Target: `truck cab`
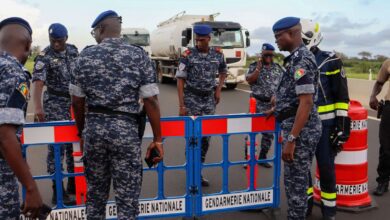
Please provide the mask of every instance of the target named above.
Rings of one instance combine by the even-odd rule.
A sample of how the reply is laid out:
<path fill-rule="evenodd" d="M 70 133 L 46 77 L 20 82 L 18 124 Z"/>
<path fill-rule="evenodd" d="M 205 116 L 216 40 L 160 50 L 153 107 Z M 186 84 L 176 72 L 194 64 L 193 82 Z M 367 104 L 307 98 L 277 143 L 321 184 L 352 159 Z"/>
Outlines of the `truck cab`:
<path fill-rule="evenodd" d="M 141 47 L 146 51 L 150 58 L 151 54 L 150 39 L 150 35 L 148 30 L 143 28 L 124 28 L 121 33 L 121 37 L 127 41 L 130 44 L 136 45 Z"/>

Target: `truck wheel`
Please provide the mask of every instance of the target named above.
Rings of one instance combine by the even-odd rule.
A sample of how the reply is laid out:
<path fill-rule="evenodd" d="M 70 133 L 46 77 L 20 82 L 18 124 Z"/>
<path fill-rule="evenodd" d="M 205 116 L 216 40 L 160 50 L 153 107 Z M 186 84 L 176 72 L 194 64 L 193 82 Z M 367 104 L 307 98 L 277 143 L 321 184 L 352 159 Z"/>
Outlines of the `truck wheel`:
<path fill-rule="evenodd" d="M 237 84 L 226 84 L 227 89 L 232 90 L 236 88 L 237 86 Z"/>

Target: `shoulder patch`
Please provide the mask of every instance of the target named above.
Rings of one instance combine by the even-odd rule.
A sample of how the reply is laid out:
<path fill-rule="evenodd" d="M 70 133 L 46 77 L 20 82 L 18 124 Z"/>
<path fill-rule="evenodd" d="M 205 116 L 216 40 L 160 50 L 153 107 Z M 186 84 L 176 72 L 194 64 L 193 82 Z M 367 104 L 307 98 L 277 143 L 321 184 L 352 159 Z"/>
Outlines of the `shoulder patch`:
<path fill-rule="evenodd" d="M 28 93 L 29 95 L 29 90 L 27 84 L 28 83 L 23 82 L 25 83 L 21 83 L 18 87 L 17 90 L 22 94 L 25 99 L 27 99 Z"/>
<path fill-rule="evenodd" d="M 182 55 L 184 57 L 186 57 L 190 55 L 191 54 L 191 50 L 189 49 L 188 49 L 184 51 Z"/>
<path fill-rule="evenodd" d="M 43 62 L 39 60 L 39 61 L 36 62 L 34 68 L 35 66 L 35 70 L 40 70 L 44 67 L 44 63 Z"/>
<path fill-rule="evenodd" d="M 303 75 L 304 77 L 305 71 L 305 70 L 301 68 L 300 68 L 296 70 L 294 74 L 294 79 L 297 80 L 301 78 Z"/>

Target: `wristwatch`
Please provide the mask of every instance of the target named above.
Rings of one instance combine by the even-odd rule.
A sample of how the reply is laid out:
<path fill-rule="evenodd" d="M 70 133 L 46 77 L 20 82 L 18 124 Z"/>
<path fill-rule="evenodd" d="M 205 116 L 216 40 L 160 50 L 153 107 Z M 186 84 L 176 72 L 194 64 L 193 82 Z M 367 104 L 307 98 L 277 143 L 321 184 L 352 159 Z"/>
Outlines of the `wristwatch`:
<path fill-rule="evenodd" d="M 296 138 L 297 139 L 294 135 L 290 134 L 289 134 L 287 138 L 287 141 L 291 143 L 294 142 L 295 142 Z"/>

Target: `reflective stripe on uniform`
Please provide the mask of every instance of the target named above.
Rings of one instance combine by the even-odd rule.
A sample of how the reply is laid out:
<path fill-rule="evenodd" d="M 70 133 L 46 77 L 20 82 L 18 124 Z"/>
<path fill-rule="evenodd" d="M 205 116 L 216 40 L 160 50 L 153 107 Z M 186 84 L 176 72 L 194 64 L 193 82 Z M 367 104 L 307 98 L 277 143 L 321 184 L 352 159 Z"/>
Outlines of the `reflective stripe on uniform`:
<path fill-rule="evenodd" d="M 327 104 L 329 105 L 318 106 L 318 112 L 321 113 L 330 112 L 335 110 L 335 105 L 333 104 Z"/>
<path fill-rule="evenodd" d="M 348 116 L 348 112 L 345 110 L 336 110 L 336 115 L 338 116 L 347 117 Z"/>
<path fill-rule="evenodd" d="M 313 187 L 309 187 L 307 190 L 307 195 L 309 195 L 313 194 Z"/>
<path fill-rule="evenodd" d="M 321 192 L 321 197 L 322 199 L 331 200 L 335 200 L 336 198 L 336 193 L 333 193 Z"/>
<path fill-rule="evenodd" d="M 349 106 L 349 104 L 348 103 L 338 102 L 336 103 L 335 104 L 335 109 L 348 110 Z"/>
<path fill-rule="evenodd" d="M 329 112 L 331 113 L 320 114 L 319 116 L 321 120 L 325 120 L 334 119 L 336 116 L 334 112 Z"/>
<path fill-rule="evenodd" d="M 325 72 L 326 75 L 334 75 L 338 73 L 340 73 L 340 69 L 336 69 L 338 70 L 330 71 Z"/>
<path fill-rule="evenodd" d="M 324 206 L 329 207 L 335 207 L 336 205 L 336 201 L 329 201 L 325 199 L 321 199 L 321 203 L 322 202 Z"/>

